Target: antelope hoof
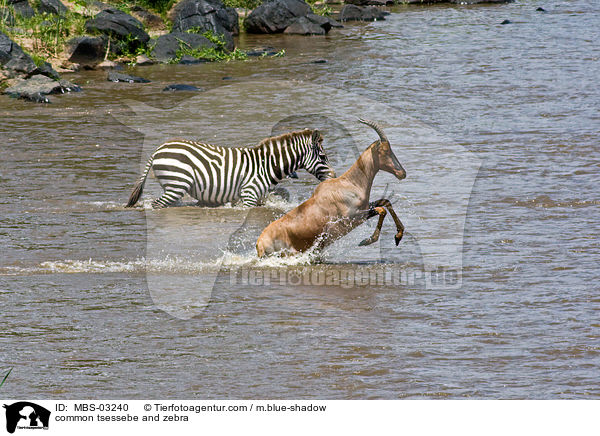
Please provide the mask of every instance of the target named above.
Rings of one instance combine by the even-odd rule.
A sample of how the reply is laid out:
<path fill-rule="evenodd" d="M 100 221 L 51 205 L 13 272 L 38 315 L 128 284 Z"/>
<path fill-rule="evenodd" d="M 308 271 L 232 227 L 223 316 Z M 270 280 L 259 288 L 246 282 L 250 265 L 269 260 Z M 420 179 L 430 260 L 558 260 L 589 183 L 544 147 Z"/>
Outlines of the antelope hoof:
<path fill-rule="evenodd" d="M 372 238 L 367 238 L 359 243 L 359 246 L 366 246 L 372 244 L 374 241 L 373 242 Z"/>
<path fill-rule="evenodd" d="M 403 232 L 398 232 L 400 233 L 396 234 L 395 239 L 395 243 L 397 247 L 403 236 Z"/>

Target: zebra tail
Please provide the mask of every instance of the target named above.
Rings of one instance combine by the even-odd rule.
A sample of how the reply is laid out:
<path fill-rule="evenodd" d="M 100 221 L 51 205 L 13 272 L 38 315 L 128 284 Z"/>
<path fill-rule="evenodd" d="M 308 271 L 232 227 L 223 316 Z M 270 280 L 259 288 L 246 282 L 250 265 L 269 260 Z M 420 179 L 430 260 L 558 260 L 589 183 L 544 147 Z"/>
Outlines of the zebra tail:
<path fill-rule="evenodd" d="M 133 190 L 125 207 L 128 208 L 133 207 L 137 203 L 143 192 L 143 188 L 148 174 L 153 162 L 153 157 L 151 157 L 148 162 L 142 175 L 138 180 L 134 186 Z"/>

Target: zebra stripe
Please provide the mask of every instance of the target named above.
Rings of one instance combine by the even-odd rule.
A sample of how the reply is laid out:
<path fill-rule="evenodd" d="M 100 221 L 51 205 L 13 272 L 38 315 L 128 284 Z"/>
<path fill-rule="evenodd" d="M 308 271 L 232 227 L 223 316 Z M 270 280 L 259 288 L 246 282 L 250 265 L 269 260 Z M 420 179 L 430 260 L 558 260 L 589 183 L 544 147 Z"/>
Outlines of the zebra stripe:
<path fill-rule="evenodd" d="M 151 203 L 156 208 L 167 207 L 182 198 L 186 193 L 198 200 L 198 205 L 216 206 L 241 199 L 245 206 L 255 206 L 267 193 L 270 189 L 284 178 L 299 169 L 304 168 L 320 180 L 336 176 L 322 147 L 322 138 L 318 130 L 303 130 L 265 139 L 255 147 L 225 147 L 185 140 L 176 140 L 165 143 L 158 147 L 149 160 L 128 201 L 127 207 L 132 207 L 140 198 L 147 175 L 151 167 L 164 191 L 163 195 Z"/>

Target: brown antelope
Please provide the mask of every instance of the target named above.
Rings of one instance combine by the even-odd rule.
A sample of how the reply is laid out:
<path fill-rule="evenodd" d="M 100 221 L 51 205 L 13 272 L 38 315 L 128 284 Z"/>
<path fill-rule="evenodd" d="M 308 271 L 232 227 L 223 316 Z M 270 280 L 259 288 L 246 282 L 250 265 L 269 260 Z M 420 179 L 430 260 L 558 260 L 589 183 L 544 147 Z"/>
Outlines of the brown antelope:
<path fill-rule="evenodd" d="M 389 142 L 382 129 L 375 122 L 359 119 L 360 122 L 369 126 L 379 135 L 379 139 L 371 144 L 348 170 L 339 177 L 323 181 L 317 187 L 311 197 L 300 205 L 266 227 L 258 239 L 256 245 L 259 258 L 276 253 L 291 254 L 305 251 L 314 246 L 319 250 L 345 235 L 370 218 L 379 215 L 379 221 L 372 236 L 362 241 L 359 246 L 370 245 L 378 240 L 387 208 L 396 224 L 397 232 L 395 240 L 397 246 L 403 236 L 404 226 L 398 218 L 389 200 L 384 198 L 373 202 L 369 202 L 370 193 L 375 175 L 381 170 L 391 173 L 400 180 L 406 178 L 406 173 L 394 154 Z"/>

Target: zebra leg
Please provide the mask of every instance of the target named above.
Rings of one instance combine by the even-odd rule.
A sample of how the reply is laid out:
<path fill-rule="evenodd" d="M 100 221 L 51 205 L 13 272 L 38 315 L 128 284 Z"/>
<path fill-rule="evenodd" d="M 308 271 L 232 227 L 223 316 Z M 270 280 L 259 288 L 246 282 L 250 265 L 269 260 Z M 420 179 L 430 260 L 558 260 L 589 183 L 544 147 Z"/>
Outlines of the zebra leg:
<path fill-rule="evenodd" d="M 258 204 L 259 196 L 254 186 L 247 186 L 242 189 L 240 195 L 242 202 L 245 207 L 256 207 Z"/>
<path fill-rule="evenodd" d="M 164 192 L 162 196 L 152 202 L 152 207 L 155 209 L 159 209 L 167 207 L 174 204 L 183 197 L 186 191 L 182 188 L 167 187 Z"/>

